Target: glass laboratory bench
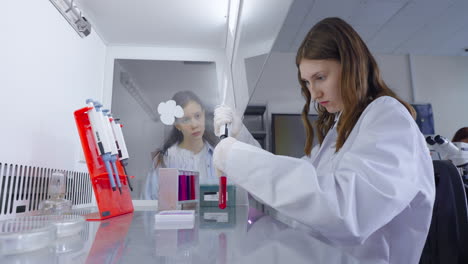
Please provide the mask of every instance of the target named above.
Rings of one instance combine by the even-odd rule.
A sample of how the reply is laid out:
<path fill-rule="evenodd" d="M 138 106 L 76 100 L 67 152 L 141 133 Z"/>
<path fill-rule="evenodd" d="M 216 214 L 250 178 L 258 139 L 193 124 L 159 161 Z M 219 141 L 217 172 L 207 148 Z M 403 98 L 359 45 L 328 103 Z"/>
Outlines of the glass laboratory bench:
<path fill-rule="evenodd" d="M 132 213 L 100 221 L 94 221 L 86 222 L 85 228 L 79 234 L 69 238 L 65 238 L 46 248 L 32 252 L 15 255 L 0 256 L 0 263 L 97 263 L 101 264 L 120 263 L 142 264 L 147 263 L 198 263 L 202 264 L 213 263 L 286 263 L 290 264 L 305 263 L 364 263 L 341 250 L 328 245 L 309 233 L 299 228 L 293 228 L 277 217 L 268 214 L 256 208 L 244 206 L 236 206 L 221 210 L 215 207 L 206 207 L 198 208 L 195 219 L 195 227 L 191 229 L 169 229 L 163 230 L 155 229 L 155 210 L 137 209 Z"/>

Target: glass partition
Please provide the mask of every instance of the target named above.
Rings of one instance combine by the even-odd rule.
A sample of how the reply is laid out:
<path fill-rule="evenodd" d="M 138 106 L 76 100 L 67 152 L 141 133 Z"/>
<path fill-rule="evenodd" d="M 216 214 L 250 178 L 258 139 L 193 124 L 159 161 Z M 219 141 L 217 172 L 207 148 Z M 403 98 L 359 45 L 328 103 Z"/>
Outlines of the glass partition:
<path fill-rule="evenodd" d="M 236 39 L 232 63 L 232 69 L 233 85 L 235 93 L 237 111 L 243 113 L 248 101 L 254 90 L 265 63 L 273 46 L 275 40 L 287 15 L 290 6 L 293 0 L 258 0 L 254 1 L 241 1 L 240 5 Z"/>
<path fill-rule="evenodd" d="M 115 61 L 112 103 L 112 113 L 115 118 L 120 118 L 123 132 L 130 157 L 127 169 L 128 174 L 135 176 L 133 183 L 134 190 L 132 194 L 133 198 L 145 198 L 149 199 L 151 195 L 156 195 L 157 185 L 151 186 L 153 192 L 145 194 L 144 188 L 148 187 L 146 180 L 148 174 L 153 173 L 157 164 L 168 151 L 179 151 L 196 149 L 196 153 L 206 153 L 207 149 L 200 145 L 200 140 L 214 146 L 216 139 L 213 133 L 213 109 L 217 102 L 218 86 L 215 62 L 138 60 L 119 59 Z M 167 167 L 181 168 L 193 166 L 193 158 L 182 161 L 188 164 L 166 164 Z M 175 150 L 174 146 L 186 144 Z M 159 160 L 156 156 L 157 152 L 161 154 Z M 174 100 L 175 104 L 168 103 L 169 100 Z M 175 162 L 166 159 L 166 163 Z M 175 156 L 182 157 L 181 153 Z"/>

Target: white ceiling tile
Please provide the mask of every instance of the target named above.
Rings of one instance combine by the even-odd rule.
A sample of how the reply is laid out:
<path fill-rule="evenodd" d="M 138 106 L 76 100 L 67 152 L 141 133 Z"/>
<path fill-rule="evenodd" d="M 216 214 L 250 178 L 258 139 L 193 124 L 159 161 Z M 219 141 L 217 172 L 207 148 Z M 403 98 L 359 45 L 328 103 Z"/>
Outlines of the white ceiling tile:
<path fill-rule="evenodd" d="M 456 1 L 443 11 L 436 17 L 431 20 L 416 33 L 412 35 L 410 39 L 409 39 L 397 48 L 396 52 L 401 53 L 426 54 L 433 54 L 433 51 L 442 45 L 455 34 L 468 24 L 468 18 L 467 14 L 468 8 L 468 1 L 463 0 Z"/>
<path fill-rule="evenodd" d="M 443 55 L 457 55 L 464 56 L 468 55 L 468 52 L 464 52 L 466 51 L 464 50 L 468 48 L 468 22 L 462 29 L 454 33 L 451 37 L 446 39 L 442 44 L 433 50 L 438 54 Z"/>
<path fill-rule="evenodd" d="M 353 25 L 353 27 L 367 45 L 372 37 L 373 37 L 380 28 L 380 25 L 376 24 L 369 24 L 367 25 Z"/>
<path fill-rule="evenodd" d="M 451 4 L 452 0 L 417 0 L 415 1 L 411 1 L 385 24 L 369 43 L 369 46 L 373 49 L 378 50 L 382 53 L 390 54 L 395 52 L 396 49 L 404 42 L 417 32 L 428 23 L 440 14 L 441 10 L 445 9 Z"/>
<path fill-rule="evenodd" d="M 297 34 L 292 47 L 293 50 L 297 50 L 300 44 L 312 26 L 321 20 L 328 17 L 339 17 L 345 20 L 348 20 L 359 6 L 360 0 L 350 0 L 346 1 L 340 0 L 316 0 L 314 4 L 305 21 L 300 29 Z"/>
<path fill-rule="evenodd" d="M 406 2 L 400 1 L 401 2 L 381 1 L 373 1 L 369 2 L 363 2 L 359 3 L 359 8 L 355 9 L 353 13 L 347 22 L 354 26 L 359 25 L 365 25 L 369 24 L 374 25 L 382 25 L 385 23 L 403 7 L 405 6 Z"/>
<path fill-rule="evenodd" d="M 296 35 L 314 4 L 316 2 L 313 0 L 297 0 L 292 3 L 289 11 L 282 28 L 275 43 L 273 50 L 279 52 L 289 52 L 291 49 Z"/>

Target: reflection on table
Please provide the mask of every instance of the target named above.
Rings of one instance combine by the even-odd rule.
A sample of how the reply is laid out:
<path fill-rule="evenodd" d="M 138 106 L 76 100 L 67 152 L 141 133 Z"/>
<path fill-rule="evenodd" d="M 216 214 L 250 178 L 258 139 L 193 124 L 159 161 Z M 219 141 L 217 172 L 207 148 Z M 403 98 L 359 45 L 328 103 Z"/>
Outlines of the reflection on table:
<path fill-rule="evenodd" d="M 97 222 L 87 222 L 86 228 L 80 235 L 64 242 L 62 247 L 56 245 L 46 249 L 16 256 L 8 256 L 2 259 L 1 263 L 102 263 L 106 264 L 119 263 L 213 263 L 363 263 L 343 251 L 322 242 L 302 230 L 293 228 L 255 209 L 243 206 L 239 206 L 223 210 L 212 207 L 200 208 L 197 212 L 194 229 L 177 229 L 159 230 L 155 229 L 155 211 L 136 211 L 132 213 Z"/>

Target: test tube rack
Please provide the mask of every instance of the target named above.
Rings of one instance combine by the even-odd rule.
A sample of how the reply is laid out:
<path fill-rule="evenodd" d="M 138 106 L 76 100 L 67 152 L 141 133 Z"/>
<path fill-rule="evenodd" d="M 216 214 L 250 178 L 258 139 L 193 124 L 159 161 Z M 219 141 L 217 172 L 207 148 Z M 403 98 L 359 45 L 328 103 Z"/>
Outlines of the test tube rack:
<path fill-rule="evenodd" d="M 184 204 L 198 204 L 199 200 L 199 172 L 190 170 L 186 170 L 171 168 L 159 168 L 158 189 L 158 211 L 167 210 L 178 210 L 182 208 Z"/>
<path fill-rule="evenodd" d="M 74 111 L 74 115 L 82 146 L 95 196 L 99 212 L 86 215 L 87 221 L 98 221 L 125 214 L 130 213 L 134 211 L 131 195 L 125 172 L 119 161 L 116 164 L 122 186 L 122 194 L 118 191 L 113 191 L 110 184 L 108 174 L 105 167 L 104 162 L 98 152 L 98 151 L 89 119 L 87 113 L 87 111 L 91 108 L 87 107 Z"/>

